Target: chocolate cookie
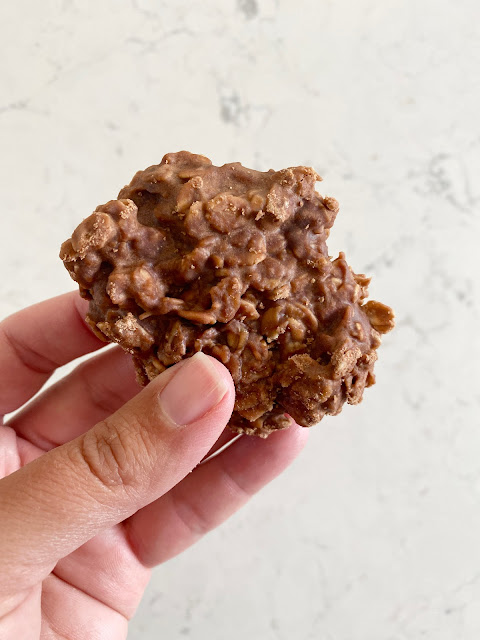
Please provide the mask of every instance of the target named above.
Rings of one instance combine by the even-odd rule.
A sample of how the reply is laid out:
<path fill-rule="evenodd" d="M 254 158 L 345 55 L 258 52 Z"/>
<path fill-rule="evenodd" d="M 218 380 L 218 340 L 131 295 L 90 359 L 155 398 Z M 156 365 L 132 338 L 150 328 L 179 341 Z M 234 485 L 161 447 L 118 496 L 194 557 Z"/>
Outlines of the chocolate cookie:
<path fill-rule="evenodd" d="M 116 199 L 101 206 L 79 225 L 62 247 L 60 256 L 73 279 L 80 285 L 81 295 L 90 301 L 87 321 L 100 338 L 116 342 L 133 355 L 140 382 L 145 384 L 168 367 L 200 350 L 217 358 L 228 367 L 236 386 L 236 404 L 229 426 L 234 431 L 266 437 L 270 432 L 289 426 L 288 413 L 299 425 L 312 426 L 326 414 L 338 414 L 345 402 L 355 404 L 361 401 L 364 388 L 374 384 L 373 370 L 381 335 L 393 328 L 393 311 L 375 300 L 365 303 L 369 278 L 352 272 L 342 253 L 333 261 L 328 255 L 326 241 L 339 208 L 335 199 L 321 196 L 314 190 L 319 177 L 312 168 L 296 167 L 279 171 L 257 172 L 234 162 L 217 168 L 206 157 L 183 152 L 166 155 L 160 163 L 137 173 Z"/>

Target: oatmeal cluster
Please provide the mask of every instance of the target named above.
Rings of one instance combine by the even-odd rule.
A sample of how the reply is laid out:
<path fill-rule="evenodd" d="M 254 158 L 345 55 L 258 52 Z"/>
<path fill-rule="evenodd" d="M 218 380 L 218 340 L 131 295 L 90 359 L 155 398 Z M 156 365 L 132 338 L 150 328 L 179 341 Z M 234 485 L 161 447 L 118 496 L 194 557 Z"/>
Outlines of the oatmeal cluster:
<path fill-rule="evenodd" d="M 132 354 L 140 381 L 145 384 L 168 367 L 200 350 L 220 360 L 229 370 L 236 386 L 236 402 L 229 426 L 235 431 L 263 437 L 290 424 L 288 415 L 305 428 L 316 423 L 326 414 L 338 414 L 344 403 L 357 404 L 362 398 L 363 390 L 375 382 L 373 370 L 381 335 L 393 327 L 393 310 L 377 301 L 366 302 L 369 278 L 353 272 L 342 254 L 332 261 L 325 243 L 338 211 L 337 201 L 317 194 L 314 186 L 320 178 L 311 167 L 295 167 L 279 171 L 257 172 L 234 162 L 217 168 L 206 157 L 182 152 L 166 155 L 160 164 L 137 173 L 129 185 L 122 189 L 117 199 L 101 206 L 78 226 L 71 238 L 62 245 L 61 257 L 72 278 L 79 284 L 81 295 L 90 301 L 87 321 L 98 336 L 117 343 Z"/>

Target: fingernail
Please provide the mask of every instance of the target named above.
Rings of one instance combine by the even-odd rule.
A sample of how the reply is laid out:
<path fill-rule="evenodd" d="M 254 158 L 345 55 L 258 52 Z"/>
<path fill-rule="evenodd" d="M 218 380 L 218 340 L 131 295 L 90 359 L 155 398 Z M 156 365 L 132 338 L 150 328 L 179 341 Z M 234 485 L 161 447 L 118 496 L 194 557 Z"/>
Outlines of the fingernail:
<path fill-rule="evenodd" d="M 228 389 L 226 381 L 222 378 L 212 362 L 205 354 L 198 352 L 185 363 L 178 372 L 169 382 L 160 395 L 162 409 L 173 422 L 180 425 L 188 424 L 199 419 L 216 406 L 224 396 Z"/>

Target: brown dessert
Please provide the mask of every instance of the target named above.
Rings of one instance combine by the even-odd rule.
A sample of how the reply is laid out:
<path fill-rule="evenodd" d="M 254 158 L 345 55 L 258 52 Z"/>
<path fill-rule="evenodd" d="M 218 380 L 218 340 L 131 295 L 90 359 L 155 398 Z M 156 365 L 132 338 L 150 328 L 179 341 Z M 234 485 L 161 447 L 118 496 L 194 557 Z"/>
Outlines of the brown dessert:
<path fill-rule="evenodd" d="M 78 226 L 71 238 L 62 245 L 61 259 L 90 305 L 87 320 L 95 332 L 104 339 L 116 342 L 132 354 L 141 384 L 145 384 L 168 367 L 200 350 L 217 358 L 228 367 L 236 386 L 236 405 L 229 425 L 233 431 L 266 437 L 270 432 L 289 426 L 288 413 L 299 425 L 312 426 L 326 414 L 338 414 L 344 403 L 357 404 L 362 398 L 363 390 L 375 382 L 373 370 L 381 335 L 393 328 L 393 311 L 375 300 L 365 303 L 369 278 L 352 272 L 342 253 L 333 261 L 328 255 L 326 241 L 339 208 L 335 199 L 321 196 L 314 190 L 319 177 L 312 168 L 296 167 L 278 171 L 258 172 L 234 163 L 216 167 L 206 157 L 182 152 L 166 155 L 160 164 L 137 173 L 116 199 L 101 206 Z"/>

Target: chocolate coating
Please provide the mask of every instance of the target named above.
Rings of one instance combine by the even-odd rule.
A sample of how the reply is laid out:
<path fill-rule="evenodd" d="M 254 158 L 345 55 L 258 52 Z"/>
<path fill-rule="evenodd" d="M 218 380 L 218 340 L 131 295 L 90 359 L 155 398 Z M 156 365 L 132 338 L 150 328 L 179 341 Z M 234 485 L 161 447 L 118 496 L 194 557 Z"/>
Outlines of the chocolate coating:
<path fill-rule="evenodd" d="M 216 167 L 206 157 L 183 152 L 165 155 L 161 163 L 137 173 L 116 199 L 101 206 L 80 224 L 61 249 L 61 257 L 84 298 L 91 300 L 87 320 L 98 336 L 117 342 L 133 355 L 140 381 L 145 384 L 166 368 L 201 349 L 227 365 L 236 386 L 236 404 L 229 426 L 234 431 L 266 437 L 270 432 L 289 426 L 288 414 L 306 428 L 318 422 L 326 414 L 338 414 L 345 401 L 353 405 L 361 401 L 364 388 L 374 383 L 373 369 L 381 336 L 393 327 L 393 311 L 375 300 L 365 304 L 369 279 L 350 270 L 343 254 L 331 261 L 325 243 L 338 211 L 338 203 L 332 198 L 323 198 L 314 189 L 319 177 L 312 168 L 296 167 L 278 171 L 258 172 L 234 163 Z"/>

